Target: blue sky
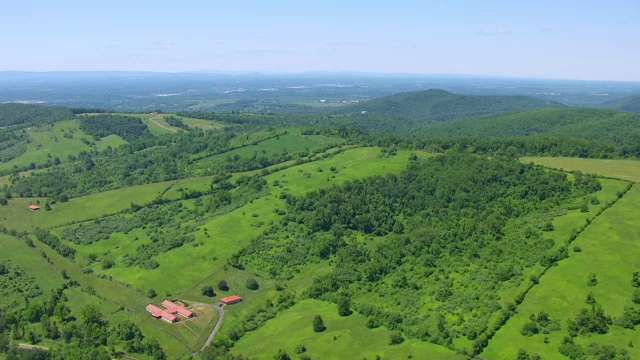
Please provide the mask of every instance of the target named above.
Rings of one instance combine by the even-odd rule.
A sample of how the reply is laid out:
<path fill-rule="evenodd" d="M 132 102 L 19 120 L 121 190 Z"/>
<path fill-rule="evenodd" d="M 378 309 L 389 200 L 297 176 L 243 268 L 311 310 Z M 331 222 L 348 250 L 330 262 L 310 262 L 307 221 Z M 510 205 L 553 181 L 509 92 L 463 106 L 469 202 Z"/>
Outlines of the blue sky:
<path fill-rule="evenodd" d="M 332 1 L 286 1 L 272 0 L 178 1 L 114 0 L 97 4 L 91 1 L 25 1 L 7 1 L 0 13 L 0 44 L 4 54 L 0 59 L 0 70 L 50 71 L 71 70 L 226 71 L 273 71 L 277 72 L 342 71 L 497 75 L 548 78 L 640 81 L 640 0 L 580 1 L 402 1 Z"/>

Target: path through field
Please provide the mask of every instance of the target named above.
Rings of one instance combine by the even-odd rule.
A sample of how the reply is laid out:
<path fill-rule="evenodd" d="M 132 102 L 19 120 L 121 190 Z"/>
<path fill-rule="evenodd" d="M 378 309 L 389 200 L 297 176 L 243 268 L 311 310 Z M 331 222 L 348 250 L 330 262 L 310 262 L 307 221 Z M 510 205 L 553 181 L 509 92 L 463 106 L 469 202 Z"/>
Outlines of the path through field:
<path fill-rule="evenodd" d="M 175 133 L 177 132 L 177 130 L 167 127 L 161 124 L 154 120 L 156 117 L 163 116 L 159 114 L 149 119 L 149 121 L 150 121 L 164 129 L 171 131 Z"/>

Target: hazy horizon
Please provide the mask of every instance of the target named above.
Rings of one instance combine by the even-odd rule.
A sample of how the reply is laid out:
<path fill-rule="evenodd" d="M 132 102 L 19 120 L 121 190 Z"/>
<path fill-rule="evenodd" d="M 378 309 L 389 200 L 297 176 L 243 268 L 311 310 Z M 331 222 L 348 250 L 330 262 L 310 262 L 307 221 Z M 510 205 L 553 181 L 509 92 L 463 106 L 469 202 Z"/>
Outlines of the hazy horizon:
<path fill-rule="evenodd" d="M 269 76 L 309 76 L 313 75 L 322 76 L 352 76 L 365 78 L 370 77 L 404 77 L 427 78 L 468 78 L 504 80 L 543 81 L 596 82 L 614 83 L 618 82 L 627 83 L 636 83 L 640 84 L 640 80 L 619 80 L 597 79 L 578 79 L 507 75 L 481 74 L 447 73 L 416 73 L 394 72 L 365 72 L 345 70 L 346 71 L 312 71 L 314 70 L 294 72 L 272 71 L 265 70 L 261 71 L 240 70 L 236 71 L 227 71 L 211 69 L 205 69 L 201 70 L 173 71 L 129 70 L 46 70 L 42 71 L 20 70 L 0 70 L 0 74 L 12 73 L 33 74 L 63 74 L 67 73 L 82 74 L 123 74 L 176 75 L 199 75 L 248 76 L 252 75 Z"/>
<path fill-rule="evenodd" d="M 499 1 L 416 2 L 412 1 L 372 4 L 361 0 L 349 2 L 326 1 L 319 5 L 297 1 L 239 1 L 228 3 L 190 1 L 166 4 L 148 1 L 128 2 L 116 0 L 107 4 L 89 4 L 78 0 L 53 2 L 37 1 L 8 4 L 0 15 L 0 30 L 5 34 L 0 43 L 11 54 L 0 59 L 0 71 L 48 72 L 53 71 L 115 71 L 253 73 L 293 74 L 314 72 L 341 73 L 489 76 L 541 79 L 611 81 L 640 81 L 640 48 L 634 45 L 640 32 L 640 24 L 635 20 L 640 12 L 640 0 L 625 0 L 612 2 L 540 1 L 533 4 L 505 4 Z"/>

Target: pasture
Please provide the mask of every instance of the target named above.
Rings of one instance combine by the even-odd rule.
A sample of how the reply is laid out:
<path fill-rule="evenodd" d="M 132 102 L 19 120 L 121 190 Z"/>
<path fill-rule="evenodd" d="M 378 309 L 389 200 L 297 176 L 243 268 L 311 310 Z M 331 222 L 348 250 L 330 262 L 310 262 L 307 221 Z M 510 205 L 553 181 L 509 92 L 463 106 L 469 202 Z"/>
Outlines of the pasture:
<path fill-rule="evenodd" d="M 638 306 L 632 304 L 631 297 L 634 289 L 631 285 L 632 272 L 640 270 L 640 259 L 634 255 L 640 253 L 640 226 L 637 220 L 640 216 L 640 208 L 636 205 L 640 199 L 640 190 L 636 184 L 630 191 L 613 206 L 604 212 L 591 223 L 572 244 L 570 248 L 577 246 L 581 252 L 570 251 L 569 258 L 561 261 L 549 270 L 532 289 L 518 308 L 518 312 L 498 331 L 480 357 L 490 359 L 513 359 L 520 347 L 531 353 L 538 353 L 543 359 L 552 358 L 559 358 L 558 347 L 561 341 L 567 334 L 566 319 L 575 317 L 580 309 L 590 307 L 585 302 L 587 294 L 591 292 L 602 307 L 606 316 L 621 317 L 624 306 Z M 637 332 L 614 325 L 609 325 L 609 333 L 602 335 L 579 336 L 573 340 L 587 349 L 589 343 L 612 344 L 618 349 L 627 349 L 633 359 L 640 357 L 638 348 L 628 346 L 630 342 L 636 344 L 640 342 L 640 336 Z M 560 320 L 562 329 L 551 333 L 526 336 L 520 334 L 521 327 L 527 323 L 531 314 L 536 314 L 541 311 L 547 312 L 551 318 Z M 598 282 L 597 286 L 587 286 L 587 275 L 592 272 L 596 274 Z"/>
<path fill-rule="evenodd" d="M 209 130 L 222 128 L 226 125 L 212 120 L 208 120 L 198 119 L 186 117 L 179 117 L 183 122 L 185 124 L 190 127 L 205 130 Z"/>
<path fill-rule="evenodd" d="M 607 177 L 617 178 L 635 182 L 640 182 L 640 161 L 636 160 L 620 160 L 598 159 L 575 158 L 565 157 L 524 157 L 519 160 L 524 163 L 532 162 L 538 164 L 551 168 L 567 171 L 580 171 L 589 174 L 595 174 Z"/>
<path fill-rule="evenodd" d="M 296 132 L 289 130 L 289 134 L 283 134 L 276 137 L 270 138 L 253 145 L 249 145 L 243 146 L 231 151 L 209 157 L 202 160 L 207 162 L 221 160 L 238 156 L 246 158 L 270 156 L 275 154 L 290 153 L 294 153 L 306 151 L 311 151 L 331 145 L 339 145 L 345 142 L 343 139 L 335 138 L 319 135 L 300 135 L 298 128 Z"/>
<path fill-rule="evenodd" d="M 285 350 L 292 358 L 296 358 L 296 347 L 303 345 L 307 350 L 303 353 L 314 359 L 375 359 L 378 355 L 385 359 L 465 359 L 445 347 L 413 339 L 406 340 L 398 345 L 389 345 L 392 330 L 382 327 L 371 329 L 366 328 L 366 317 L 356 313 L 346 317 L 339 317 L 336 304 L 315 300 L 302 300 L 291 308 L 284 311 L 257 330 L 247 333 L 232 349 L 233 353 L 246 355 L 259 360 L 273 359 L 279 350 Z M 326 330 L 320 333 L 313 332 L 312 320 L 317 314 L 322 316 Z"/>
<path fill-rule="evenodd" d="M 20 167 L 27 166 L 33 162 L 36 166 L 45 164 L 48 161 L 53 161 L 57 156 L 62 162 L 66 162 L 69 155 L 76 155 L 82 151 L 101 150 L 105 149 L 110 146 L 117 147 L 127 142 L 114 134 L 95 141 L 92 136 L 86 135 L 79 127 L 77 120 L 59 121 L 53 125 L 46 124 L 35 127 L 28 128 L 27 133 L 29 137 L 30 141 L 27 145 L 27 149 L 25 153 L 7 162 L 0 163 L 0 170 L 11 169 L 14 165 Z"/>
<path fill-rule="evenodd" d="M 176 181 L 170 181 L 124 188 L 75 198 L 63 203 L 57 203 L 51 206 L 51 211 L 40 210 L 36 212 L 27 210 L 28 204 L 44 204 L 46 198 L 14 198 L 9 200 L 9 206 L 0 206 L 0 218 L 7 227 L 23 231 L 31 231 L 33 227 L 51 228 L 74 222 L 84 221 L 119 212 L 130 207 L 131 203 L 142 204 L 148 204 Z"/>
<path fill-rule="evenodd" d="M 54 289 L 62 285 L 63 281 L 62 277 L 58 274 L 51 271 L 51 267 L 41 255 L 36 248 L 29 247 L 25 242 L 15 237 L 0 233 L 0 263 L 4 263 L 9 262 L 10 264 L 17 265 L 29 275 L 34 278 L 36 283 L 43 290 L 43 295 L 47 295 L 49 291 Z M 3 307 L 15 300 L 23 301 L 25 297 L 21 294 L 7 294 L 0 299 L 0 304 Z"/>

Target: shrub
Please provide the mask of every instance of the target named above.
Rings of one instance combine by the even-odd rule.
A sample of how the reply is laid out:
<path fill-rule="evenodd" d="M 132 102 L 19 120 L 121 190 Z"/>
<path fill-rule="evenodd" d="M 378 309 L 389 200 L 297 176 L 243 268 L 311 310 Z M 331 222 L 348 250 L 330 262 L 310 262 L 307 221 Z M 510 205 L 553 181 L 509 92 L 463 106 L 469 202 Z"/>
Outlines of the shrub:
<path fill-rule="evenodd" d="M 322 332 L 327 329 L 326 328 L 324 324 L 323 319 L 320 315 L 316 315 L 313 320 L 313 326 L 314 332 Z"/>
<path fill-rule="evenodd" d="M 348 316 L 352 314 L 352 312 L 350 308 L 350 302 L 349 298 L 345 296 L 341 296 L 338 300 L 337 307 L 338 305 L 338 314 L 341 316 Z"/>
<path fill-rule="evenodd" d="M 251 278 L 246 281 L 246 287 L 251 290 L 255 290 L 259 289 L 259 285 L 256 279 L 255 278 Z"/>
<path fill-rule="evenodd" d="M 404 339 L 401 334 L 401 333 L 396 331 L 391 334 L 389 343 L 390 345 L 394 345 L 401 344 L 404 340 Z"/>
<path fill-rule="evenodd" d="M 285 351 L 281 350 L 280 349 L 276 355 L 275 354 L 274 360 L 291 360 L 291 358 Z"/>
<path fill-rule="evenodd" d="M 296 346 L 295 351 L 296 354 L 301 354 L 307 351 L 306 346 L 304 344 L 300 344 Z"/>
<path fill-rule="evenodd" d="M 202 295 L 209 296 L 207 297 L 211 297 L 215 296 L 215 292 L 212 286 L 208 285 L 207 285 L 203 287 L 202 287 L 201 291 Z"/>
<path fill-rule="evenodd" d="M 522 326 L 520 333 L 524 336 L 532 336 L 539 333 L 539 330 L 536 323 L 532 321 L 533 322 L 528 322 Z"/>
<path fill-rule="evenodd" d="M 220 280 L 218 283 L 218 287 L 221 291 L 225 291 L 229 290 L 229 287 L 226 281 L 224 280 Z"/>
<path fill-rule="evenodd" d="M 156 297 L 157 295 L 156 291 L 154 289 L 150 288 L 147 292 L 146 295 L 147 297 L 152 298 Z"/>

